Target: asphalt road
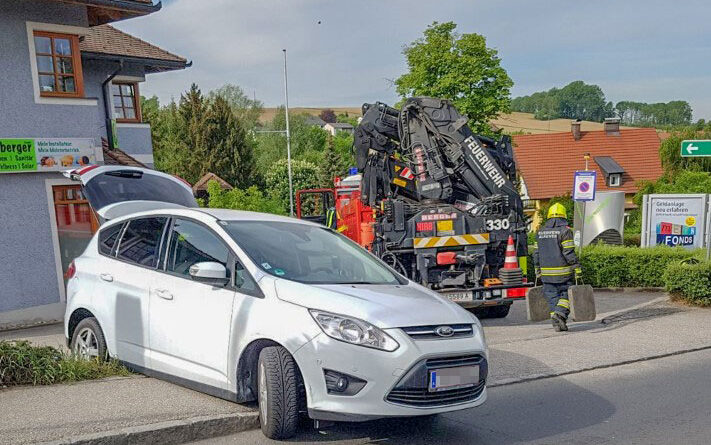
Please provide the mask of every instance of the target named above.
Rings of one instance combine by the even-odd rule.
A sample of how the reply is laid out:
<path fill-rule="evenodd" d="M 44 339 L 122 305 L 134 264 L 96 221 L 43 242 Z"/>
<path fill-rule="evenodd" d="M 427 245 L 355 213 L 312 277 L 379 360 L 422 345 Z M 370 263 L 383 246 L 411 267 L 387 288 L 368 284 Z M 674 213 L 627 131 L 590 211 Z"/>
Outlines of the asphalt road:
<path fill-rule="evenodd" d="M 488 401 L 479 408 L 438 416 L 432 419 L 383 420 L 357 424 L 338 424 L 323 431 L 316 431 L 305 425 L 293 443 L 359 444 L 380 443 L 397 445 L 422 444 L 596 444 L 710 444 L 711 437 L 711 349 L 565 376 L 491 388 Z M 256 430 L 198 443 L 205 445 L 252 444 L 273 443 Z"/>

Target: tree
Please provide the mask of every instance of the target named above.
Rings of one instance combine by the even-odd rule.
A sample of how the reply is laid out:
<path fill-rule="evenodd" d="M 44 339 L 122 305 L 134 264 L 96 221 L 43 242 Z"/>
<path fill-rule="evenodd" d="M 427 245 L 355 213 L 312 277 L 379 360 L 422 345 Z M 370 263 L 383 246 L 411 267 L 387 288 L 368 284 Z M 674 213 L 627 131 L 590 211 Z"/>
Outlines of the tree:
<path fill-rule="evenodd" d="M 515 111 L 533 113 L 536 119 L 545 120 L 560 118 L 578 119 L 602 122 L 605 118 L 615 116 L 613 103 L 606 101 L 604 93 L 599 86 L 586 84 L 582 81 L 575 81 L 559 89 L 554 87 L 547 91 L 538 92 L 528 96 L 518 97 L 512 100 L 511 108 Z"/>
<path fill-rule="evenodd" d="M 243 128 L 250 130 L 255 127 L 263 110 L 263 106 L 262 102 L 256 99 L 249 98 L 241 87 L 228 83 L 217 89 L 212 91 L 208 94 L 208 98 L 213 102 L 217 97 L 221 97 L 226 100 L 237 118 L 242 124 Z"/>
<path fill-rule="evenodd" d="M 323 159 L 320 165 L 320 178 L 321 186 L 326 187 L 332 187 L 334 177 L 341 176 L 346 169 L 343 164 L 343 160 L 340 155 L 335 146 L 334 139 L 330 134 L 327 139 L 325 152 L 323 154 Z"/>
<path fill-rule="evenodd" d="M 487 47 L 485 37 L 474 33 L 459 34 L 455 32 L 456 24 L 452 22 L 442 23 L 435 22 L 424 31 L 424 36 L 414 41 L 403 50 L 408 66 L 408 72 L 399 77 L 395 82 L 397 92 L 404 98 L 412 96 L 430 96 L 450 99 L 460 112 L 469 117 L 471 127 L 476 131 L 485 132 L 489 131 L 488 121 L 500 113 L 510 110 L 510 89 L 514 84 L 501 64 L 496 50 Z"/>
<path fill-rule="evenodd" d="M 327 123 L 334 123 L 337 121 L 337 117 L 335 113 L 332 109 L 328 108 L 323 110 L 322 110 L 318 117 Z"/>
<path fill-rule="evenodd" d="M 268 168 L 265 178 L 266 190 L 269 197 L 275 199 L 279 202 L 284 213 L 289 213 L 289 195 L 288 168 L 286 159 L 280 159 Z M 301 189 L 318 188 L 319 184 L 319 170 L 317 166 L 310 162 L 301 160 L 294 160 L 292 163 L 292 176 L 293 190 L 296 191 Z"/>
<path fill-rule="evenodd" d="M 237 188 L 245 188 L 253 184 L 256 170 L 252 143 L 247 138 L 245 131 L 226 99 L 218 95 L 210 104 L 209 112 L 205 120 L 205 157 L 199 160 L 201 173 L 213 172 Z"/>
<path fill-rule="evenodd" d="M 690 128 L 684 131 L 673 133 L 661 143 L 660 150 L 660 158 L 666 175 L 671 178 L 683 170 L 711 172 L 711 158 L 705 157 L 681 157 L 680 145 L 683 140 L 704 139 L 711 139 L 711 130 L 700 132 Z"/>
<path fill-rule="evenodd" d="M 208 203 L 209 207 L 252 211 L 277 214 L 286 214 L 281 202 L 278 200 L 267 196 L 255 186 L 244 189 L 235 188 L 230 190 L 222 190 L 217 181 L 209 181 L 208 186 L 209 201 Z"/>
<path fill-rule="evenodd" d="M 175 168 L 183 172 L 180 176 L 193 184 L 205 173 L 202 168 L 203 160 L 208 155 L 206 141 L 205 123 L 208 112 L 208 103 L 197 85 L 193 83 L 188 91 L 181 96 L 177 111 L 181 121 L 177 136 L 184 140 L 179 141 L 182 158 L 179 160 L 185 164 Z"/>

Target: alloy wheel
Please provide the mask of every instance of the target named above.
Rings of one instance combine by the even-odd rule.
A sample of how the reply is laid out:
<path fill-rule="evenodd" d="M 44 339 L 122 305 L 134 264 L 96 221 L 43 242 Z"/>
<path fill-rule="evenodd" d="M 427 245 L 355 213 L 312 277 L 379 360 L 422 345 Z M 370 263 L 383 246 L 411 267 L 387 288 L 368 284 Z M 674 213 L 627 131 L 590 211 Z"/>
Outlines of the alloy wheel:
<path fill-rule="evenodd" d="M 74 349 L 74 353 L 79 357 L 86 360 L 95 359 L 99 357 L 99 352 L 98 341 L 92 329 L 87 327 L 82 329 L 78 334 L 76 343 Z"/>

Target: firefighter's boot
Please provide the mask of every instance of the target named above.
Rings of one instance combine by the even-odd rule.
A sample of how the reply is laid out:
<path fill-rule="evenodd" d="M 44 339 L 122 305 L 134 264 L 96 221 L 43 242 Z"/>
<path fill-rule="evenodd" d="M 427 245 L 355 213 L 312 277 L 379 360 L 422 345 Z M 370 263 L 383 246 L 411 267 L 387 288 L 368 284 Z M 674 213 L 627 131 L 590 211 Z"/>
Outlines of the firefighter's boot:
<path fill-rule="evenodd" d="M 555 331 L 558 332 L 564 331 L 568 331 L 568 327 L 567 326 L 565 317 L 558 313 L 554 313 L 551 317 L 553 326 Z"/>

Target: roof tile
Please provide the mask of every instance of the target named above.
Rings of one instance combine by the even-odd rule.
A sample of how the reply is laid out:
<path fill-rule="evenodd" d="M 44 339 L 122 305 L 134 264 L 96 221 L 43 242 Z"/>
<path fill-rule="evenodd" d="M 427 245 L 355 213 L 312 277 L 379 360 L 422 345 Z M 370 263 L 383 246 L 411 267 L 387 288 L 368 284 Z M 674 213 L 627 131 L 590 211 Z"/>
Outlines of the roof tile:
<path fill-rule="evenodd" d="M 183 63 L 187 63 L 186 59 L 177 55 L 173 54 L 145 41 L 121 31 L 109 25 L 101 25 L 89 28 L 89 32 L 80 42 L 80 49 L 82 52 L 114 55 Z"/>

